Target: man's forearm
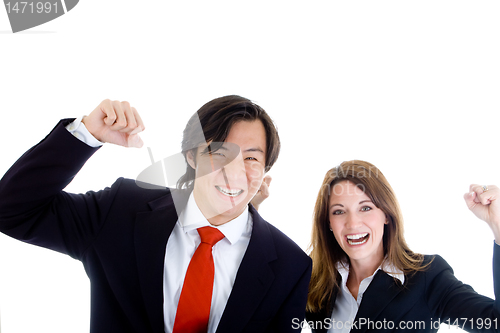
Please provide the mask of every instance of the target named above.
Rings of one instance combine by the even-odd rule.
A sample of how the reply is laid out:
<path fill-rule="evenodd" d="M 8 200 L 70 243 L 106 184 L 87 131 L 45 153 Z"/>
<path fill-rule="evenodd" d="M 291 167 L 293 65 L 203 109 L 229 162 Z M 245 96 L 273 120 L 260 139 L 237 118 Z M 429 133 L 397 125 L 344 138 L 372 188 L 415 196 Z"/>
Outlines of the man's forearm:
<path fill-rule="evenodd" d="M 54 128 L 48 136 L 21 156 L 18 160 L 6 173 L 0 181 L 0 231 L 8 233 L 6 229 L 10 229 L 17 223 L 28 215 L 35 214 L 37 208 L 45 205 L 69 183 L 87 160 L 98 148 L 91 147 L 76 138 L 64 128 L 73 120 L 71 119 L 64 119 Z"/>

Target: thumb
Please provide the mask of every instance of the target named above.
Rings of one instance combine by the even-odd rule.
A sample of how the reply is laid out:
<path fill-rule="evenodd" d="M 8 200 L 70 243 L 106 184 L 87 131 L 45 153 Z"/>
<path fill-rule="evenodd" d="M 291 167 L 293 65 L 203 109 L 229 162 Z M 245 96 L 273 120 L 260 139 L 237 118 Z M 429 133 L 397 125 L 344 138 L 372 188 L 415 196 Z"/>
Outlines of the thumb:
<path fill-rule="evenodd" d="M 130 147 L 141 148 L 143 145 L 143 141 L 139 135 L 137 134 L 132 134 L 134 135 L 129 135 L 127 139 L 127 146 Z"/>
<path fill-rule="evenodd" d="M 270 186 L 271 180 L 272 182 L 272 177 L 270 175 L 266 175 L 263 180 L 267 185 L 268 186 Z"/>
<path fill-rule="evenodd" d="M 483 205 L 477 198 L 477 194 L 474 190 L 470 192 L 465 194 L 464 198 L 469 209 L 475 216 L 482 220 L 487 221 L 488 217 L 488 206 Z"/>
<path fill-rule="evenodd" d="M 477 203 L 473 200 L 476 198 L 476 193 L 473 191 L 469 192 L 464 194 L 464 199 L 466 203 L 468 208 L 472 211 L 476 204 Z"/>

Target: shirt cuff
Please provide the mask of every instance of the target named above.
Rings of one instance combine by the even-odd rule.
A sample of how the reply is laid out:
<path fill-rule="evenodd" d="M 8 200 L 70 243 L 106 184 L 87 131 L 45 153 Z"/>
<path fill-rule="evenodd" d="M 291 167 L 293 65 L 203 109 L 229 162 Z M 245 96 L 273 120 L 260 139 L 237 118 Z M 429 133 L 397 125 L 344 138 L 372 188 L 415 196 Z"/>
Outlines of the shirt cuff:
<path fill-rule="evenodd" d="M 96 139 L 88 130 L 81 120 L 82 120 L 83 116 L 81 116 L 65 127 L 74 136 L 81 141 L 94 148 L 102 146 L 104 143 Z"/>

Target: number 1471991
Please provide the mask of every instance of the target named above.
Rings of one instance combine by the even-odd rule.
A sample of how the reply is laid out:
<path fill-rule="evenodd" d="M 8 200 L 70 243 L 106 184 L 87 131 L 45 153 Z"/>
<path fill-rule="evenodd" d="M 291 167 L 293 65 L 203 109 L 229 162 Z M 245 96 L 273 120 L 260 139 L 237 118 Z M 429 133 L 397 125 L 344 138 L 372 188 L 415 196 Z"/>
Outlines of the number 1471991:
<path fill-rule="evenodd" d="M 46 13 L 58 13 L 59 8 L 58 7 L 58 2 L 51 3 L 49 2 L 7 2 L 5 4 L 8 14 L 14 13 L 18 14 L 31 13 L 29 14 L 39 13 L 37 14 Z"/>

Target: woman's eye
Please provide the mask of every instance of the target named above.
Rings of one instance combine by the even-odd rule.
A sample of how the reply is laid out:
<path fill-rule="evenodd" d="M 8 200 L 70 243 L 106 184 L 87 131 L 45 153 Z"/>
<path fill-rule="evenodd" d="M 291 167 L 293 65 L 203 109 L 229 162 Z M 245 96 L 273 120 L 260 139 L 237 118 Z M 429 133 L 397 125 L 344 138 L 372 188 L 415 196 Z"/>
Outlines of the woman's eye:
<path fill-rule="evenodd" d="M 360 209 L 363 211 L 368 211 L 372 209 L 372 208 L 368 206 L 365 206 Z"/>
<path fill-rule="evenodd" d="M 343 211 L 339 210 L 334 211 L 332 214 L 335 215 L 339 215 L 343 214 Z"/>
<path fill-rule="evenodd" d="M 249 160 L 253 160 L 257 161 L 257 159 L 253 157 L 248 157 L 244 159 Z"/>

